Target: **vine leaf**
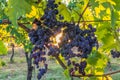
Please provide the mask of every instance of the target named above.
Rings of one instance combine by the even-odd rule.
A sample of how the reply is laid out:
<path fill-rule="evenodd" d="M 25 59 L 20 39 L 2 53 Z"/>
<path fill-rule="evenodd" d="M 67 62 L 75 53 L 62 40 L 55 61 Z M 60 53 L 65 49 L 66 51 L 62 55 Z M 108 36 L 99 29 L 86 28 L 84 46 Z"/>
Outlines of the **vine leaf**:
<path fill-rule="evenodd" d="M 120 5 L 120 1 L 118 0 L 114 0 L 115 4 L 114 7 L 116 10 L 120 10 L 120 7 L 119 9 Z"/>
<path fill-rule="evenodd" d="M 115 16 L 113 8 L 111 11 L 111 26 L 114 27 L 115 25 Z"/>
<path fill-rule="evenodd" d="M 118 18 L 119 20 L 119 15 L 117 11 L 116 12 L 113 6 L 112 5 L 110 9 L 111 11 L 111 26 L 114 27 L 117 20 Z"/>
<path fill-rule="evenodd" d="M 101 54 L 96 51 L 92 51 L 91 56 L 90 54 L 87 60 L 87 62 L 91 65 L 95 66 L 97 63 L 97 61 L 101 58 Z"/>
<path fill-rule="evenodd" d="M 64 21 L 70 21 L 71 20 L 71 16 L 70 12 L 67 8 L 65 4 L 60 4 L 58 8 L 59 12 L 59 14 L 63 15 L 64 17 Z"/>
<path fill-rule="evenodd" d="M 69 70 L 67 69 L 64 70 L 64 75 L 66 76 L 68 80 L 70 80 Z"/>
<path fill-rule="evenodd" d="M 112 48 L 116 48 L 115 47 L 114 43 L 115 45 L 114 38 L 110 33 L 109 33 L 105 34 L 106 35 L 102 38 L 102 42 L 103 44 L 102 49 L 109 50 Z"/>
<path fill-rule="evenodd" d="M 98 1 L 92 0 L 90 0 L 90 5 L 93 5 L 90 7 L 94 10 L 96 6 L 97 8 L 99 5 Z"/>
<path fill-rule="evenodd" d="M 8 3 L 8 5 L 5 11 L 6 14 L 12 22 L 12 23 L 14 26 L 18 26 L 17 21 L 17 19 L 21 16 L 25 15 L 26 13 L 30 11 L 30 9 L 31 9 L 29 4 L 24 0 L 9 0 Z M 21 4 L 21 5 L 20 6 L 20 4 Z"/>
<path fill-rule="evenodd" d="M 7 49 L 2 41 L 0 41 L 0 55 L 8 54 L 7 53 Z"/>

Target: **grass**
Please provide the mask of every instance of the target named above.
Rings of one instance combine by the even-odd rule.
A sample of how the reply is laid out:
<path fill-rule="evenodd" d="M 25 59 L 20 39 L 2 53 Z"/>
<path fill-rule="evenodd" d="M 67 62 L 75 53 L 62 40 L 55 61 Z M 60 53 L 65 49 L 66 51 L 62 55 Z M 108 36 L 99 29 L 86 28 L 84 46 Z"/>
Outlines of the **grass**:
<path fill-rule="evenodd" d="M 117 59 L 112 59 L 114 58 L 111 59 L 112 63 L 111 67 L 112 71 L 120 70 L 120 59 L 119 58 Z M 120 73 L 115 74 L 111 75 L 113 80 L 120 80 Z"/>
<path fill-rule="evenodd" d="M 10 55 L 11 51 L 9 51 L 9 54 L 5 56 L 0 56 L 0 58 L 2 58 L 6 64 L 6 65 L 1 68 L 0 69 L 0 80 L 26 80 L 27 70 L 27 66 L 25 57 L 24 52 L 24 51 L 16 49 L 14 59 L 14 63 L 10 63 L 9 61 L 11 60 L 9 60 L 11 53 Z M 55 60 L 50 60 L 48 61 L 49 67 L 49 68 L 47 72 L 41 80 L 70 80 L 68 79 L 67 79 L 63 73 L 63 70 L 60 65 L 55 62 Z M 112 64 L 111 69 L 112 67 L 112 71 L 119 70 L 120 68 L 120 64 L 116 64 L 116 63 L 120 63 L 120 59 L 111 59 L 111 61 L 115 64 Z M 120 73 L 118 73 L 113 75 L 112 76 L 113 80 L 120 80 Z M 39 70 L 35 69 L 33 72 L 33 75 L 32 80 L 38 80 L 36 79 L 37 71 Z M 105 72 L 109 72 L 107 68 L 106 67 Z M 73 79 L 75 80 L 79 80 L 81 79 L 75 78 Z"/>
<path fill-rule="evenodd" d="M 2 60 L 4 60 L 6 64 L 6 65 L 1 68 L 0 69 L 0 80 L 26 80 L 27 70 L 27 66 L 25 56 L 23 51 L 21 49 L 21 51 L 17 49 L 15 49 L 15 51 L 14 62 L 12 63 L 10 63 L 10 59 L 9 59 L 11 55 L 11 50 L 10 50 L 8 55 L 4 56 L 1 56 Z M 47 62 L 49 64 L 48 68 L 49 68 L 47 72 L 41 80 L 68 80 L 63 73 L 63 71 L 62 67 L 58 64 L 57 64 L 55 60 L 51 59 Z M 38 80 L 36 79 L 37 71 L 39 70 L 35 69 L 33 72 L 33 79 L 31 80 Z M 77 77 L 76 80 L 78 80 Z"/>
<path fill-rule="evenodd" d="M 4 59 L 8 61 L 7 63 L 6 61 L 7 65 L 0 69 L 0 80 L 26 80 L 27 70 L 27 69 L 24 57 L 20 58 L 21 57 L 15 57 L 14 60 L 15 60 L 14 63 L 10 64 L 12 63 L 9 63 L 9 58 L 8 60 L 6 56 L 6 59 Z M 47 63 L 50 63 L 49 66 L 49 71 L 48 69 L 47 74 L 44 75 L 44 77 L 42 77 L 42 80 L 69 80 L 64 76 L 63 71 L 63 69 L 57 64 L 56 63 L 54 60 L 52 60 Z M 38 75 L 37 74 L 37 69 L 33 71 L 33 79 L 31 80 L 36 80 L 38 79 L 34 79 L 34 76 Z M 22 59 L 22 63 L 21 61 Z"/>

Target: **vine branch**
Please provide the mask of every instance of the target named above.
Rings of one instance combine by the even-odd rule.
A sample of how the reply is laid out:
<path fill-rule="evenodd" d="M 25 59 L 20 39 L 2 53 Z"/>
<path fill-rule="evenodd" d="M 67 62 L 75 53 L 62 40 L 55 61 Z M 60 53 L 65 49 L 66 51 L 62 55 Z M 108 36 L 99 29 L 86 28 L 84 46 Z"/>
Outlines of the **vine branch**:
<path fill-rule="evenodd" d="M 80 21 L 83 22 L 108 22 L 112 20 L 83 20 L 85 21 Z M 120 20 L 116 20 L 119 21 L 120 21 Z"/>
<path fill-rule="evenodd" d="M 22 28 L 27 32 L 31 31 L 30 30 L 30 29 L 25 26 L 24 24 L 29 24 L 31 22 L 23 23 L 18 22 L 18 25 Z M 3 19 L 2 22 L 2 24 L 10 24 L 12 23 L 8 20 L 10 19 Z"/>
<path fill-rule="evenodd" d="M 74 77 L 94 77 L 92 76 L 100 77 L 110 75 L 112 75 L 120 72 L 120 70 L 116 70 L 118 71 L 115 71 L 107 73 L 100 75 L 86 74 L 88 75 L 71 75 Z"/>
<path fill-rule="evenodd" d="M 18 21 L 18 25 L 22 28 L 27 32 L 29 33 L 30 31 L 30 29 L 28 28 L 23 24 L 19 22 Z"/>
<path fill-rule="evenodd" d="M 80 16 L 78 20 L 78 26 L 80 23 L 80 21 L 87 8 L 89 7 L 89 0 L 85 8 L 81 14 L 78 16 Z"/>

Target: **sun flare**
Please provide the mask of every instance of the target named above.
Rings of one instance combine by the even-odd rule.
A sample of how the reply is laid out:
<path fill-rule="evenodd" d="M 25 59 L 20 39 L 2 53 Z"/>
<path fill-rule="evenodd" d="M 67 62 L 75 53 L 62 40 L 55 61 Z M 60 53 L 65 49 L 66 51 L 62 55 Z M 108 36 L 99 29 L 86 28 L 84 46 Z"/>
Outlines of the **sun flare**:
<path fill-rule="evenodd" d="M 61 43 L 61 39 L 63 35 L 62 31 L 61 33 L 57 34 L 55 37 L 55 44 L 53 45 L 59 46 L 59 43 Z"/>
<path fill-rule="evenodd" d="M 57 43 L 60 43 L 61 42 L 60 38 L 62 37 L 63 33 L 59 33 L 58 36 L 57 34 L 55 38 Z"/>

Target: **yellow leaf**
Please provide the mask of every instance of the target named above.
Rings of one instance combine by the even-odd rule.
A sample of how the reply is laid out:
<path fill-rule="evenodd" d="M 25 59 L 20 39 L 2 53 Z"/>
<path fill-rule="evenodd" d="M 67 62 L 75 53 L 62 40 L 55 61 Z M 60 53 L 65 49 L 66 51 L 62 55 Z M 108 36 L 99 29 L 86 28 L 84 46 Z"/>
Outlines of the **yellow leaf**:
<path fill-rule="evenodd" d="M 102 73 L 104 72 L 95 72 L 95 74 L 100 75 L 104 74 Z"/>
<path fill-rule="evenodd" d="M 34 6 L 30 7 L 32 8 L 30 13 L 25 15 L 27 16 L 25 17 L 32 18 L 34 17 L 38 18 L 38 14 L 36 13 L 38 13 L 38 9 Z"/>
<path fill-rule="evenodd" d="M 99 80 L 112 80 L 111 76 L 106 76 L 104 77 L 98 77 Z"/>

